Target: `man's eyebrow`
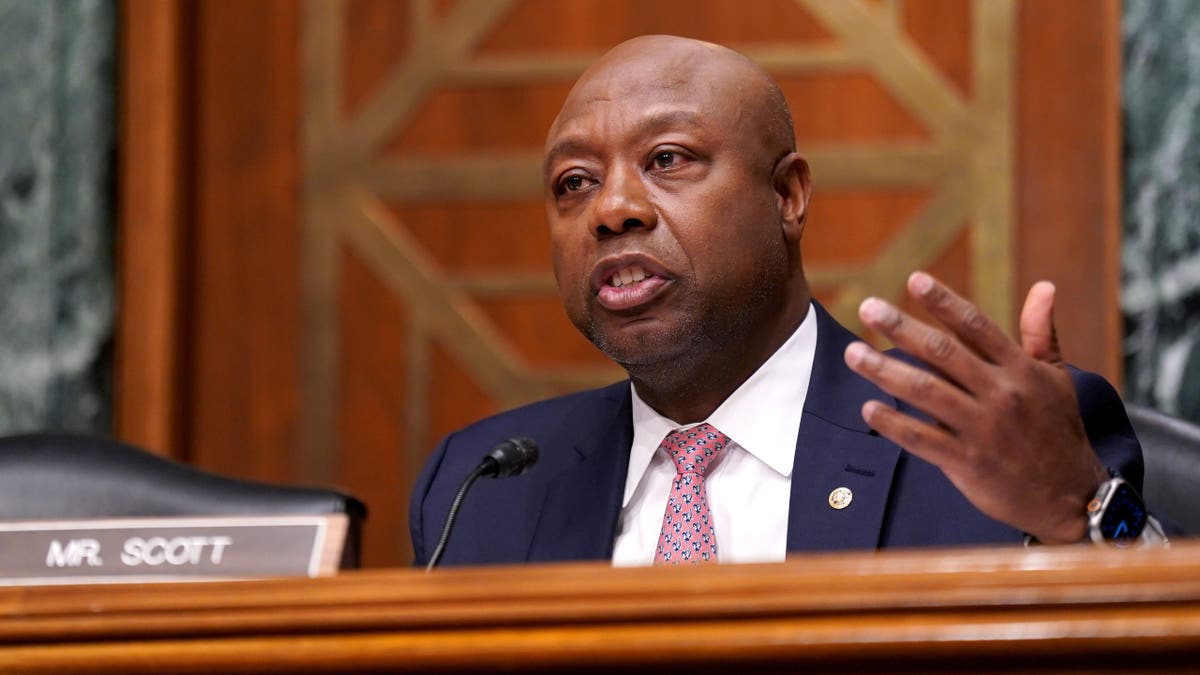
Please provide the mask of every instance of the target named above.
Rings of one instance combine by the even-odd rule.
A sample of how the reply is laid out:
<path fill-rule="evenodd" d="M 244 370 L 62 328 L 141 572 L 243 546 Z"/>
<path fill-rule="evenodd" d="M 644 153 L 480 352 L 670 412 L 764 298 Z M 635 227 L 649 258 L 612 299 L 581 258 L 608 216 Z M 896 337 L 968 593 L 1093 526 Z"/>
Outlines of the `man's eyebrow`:
<path fill-rule="evenodd" d="M 585 139 L 568 137 L 555 143 L 547 153 L 543 163 L 543 173 L 548 174 L 553 163 L 557 158 L 563 155 L 573 155 L 586 154 L 590 152 L 594 152 L 593 145 Z"/>
<path fill-rule="evenodd" d="M 698 128 L 703 127 L 702 116 L 691 110 L 674 109 L 660 111 L 649 114 L 637 122 L 633 132 L 638 136 L 646 136 L 668 128 L 685 126 Z M 575 155 L 595 152 L 595 145 L 589 138 L 569 137 L 556 142 L 547 153 L 543 165 L 543 173 L 547 175 L 553 162 L 563 155 Z"/>

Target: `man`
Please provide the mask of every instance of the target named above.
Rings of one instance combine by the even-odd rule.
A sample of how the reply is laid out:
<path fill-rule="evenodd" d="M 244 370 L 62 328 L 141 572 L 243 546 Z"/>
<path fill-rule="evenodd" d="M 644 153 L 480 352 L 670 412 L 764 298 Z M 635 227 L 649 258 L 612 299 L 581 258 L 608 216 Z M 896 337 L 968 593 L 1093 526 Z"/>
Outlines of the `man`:
<path fill-rule="evenodd" d="M 880 354 L 848 333 L 811 300 L 800 247 L 810 193 L 808 166 L 795 151 L 790 112 L 775 82 L 749 59 L 720 46 L 667 36 L 648 36 L 621 43 L 579 79 L 547 135 L 544 174 L 555 274 L 568 317 L 588 338 L 629 373 L 630 382 L 546 401 L 485 420 L 445 438 L 415 486 L 410 518 L 417 563 L 427 561 L 458 484 L 494 443 L 512 436 L 532 436 L 542 448 L 539 464 L 525 476 L 478 484 L 466 502 L 443 562 L 450 564 L 610 558 L 620 565 L 703 560 L 770 561 L 794 551 L 1003 542 L 1077 542 L 1088 534 L 1087 505 L 1114 470 L 1140 485 L 1141 455 L 1117 395 L 1101 378 L 1065 367 L 1053 331 L 1054 288 L 1044 281 L 1032 287 L 1020 318 L 1021 344 L 1012 342 L 976 308 L 923 272 L 913 273 L 907 291 L 945 325 L 928 327 L 880 299 L 868 298 L 859 309 L 862 321 L 908 353 Z"/>

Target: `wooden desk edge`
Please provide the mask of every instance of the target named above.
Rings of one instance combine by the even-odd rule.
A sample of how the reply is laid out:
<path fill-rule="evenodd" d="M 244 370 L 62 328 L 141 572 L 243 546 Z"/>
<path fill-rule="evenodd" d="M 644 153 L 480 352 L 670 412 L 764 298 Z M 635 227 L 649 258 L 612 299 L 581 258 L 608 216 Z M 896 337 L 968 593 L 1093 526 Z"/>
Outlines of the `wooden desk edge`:
<path fill-rule="evenodd" d="M 816 665 L 887 670 L 901 663 L 930 670 L 1017 667 L 1124 663 L 1180 668 L 1200 654 L 1200 544 L 1183 542 L 1166 551 L 1117 551 L 1089 548 L 935 550 L 798 556 L 783 564 L 677 569 L 614 569 L 601 562 L 440 570 L 429 576 L 418 570 L 363 571 L 332 578 L 130 586 L 0 589 L 0 669 L 111 668 L 113 672 L 136 672 L 183 664 L 201 671 L 405 669 L 643 667 L 701 659 L 695 663 Z"/>

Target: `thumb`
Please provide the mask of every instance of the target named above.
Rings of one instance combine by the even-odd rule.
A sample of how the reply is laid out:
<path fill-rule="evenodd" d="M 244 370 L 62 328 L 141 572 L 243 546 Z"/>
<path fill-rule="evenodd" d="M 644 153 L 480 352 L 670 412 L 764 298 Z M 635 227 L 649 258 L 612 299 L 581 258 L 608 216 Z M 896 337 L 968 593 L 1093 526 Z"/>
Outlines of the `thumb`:
<path fill-rule="evenodd" d="M 1059 345 L 1053 320 L 1053 314 L 1056 289 L 1050 281 L 1039 281 L 1030 288 L 1020 315 L 1019 325 L 1022 347 L 1025 353 L 1036 360 L 1052 364 L 1062 363 L 1063 359 Z"/>

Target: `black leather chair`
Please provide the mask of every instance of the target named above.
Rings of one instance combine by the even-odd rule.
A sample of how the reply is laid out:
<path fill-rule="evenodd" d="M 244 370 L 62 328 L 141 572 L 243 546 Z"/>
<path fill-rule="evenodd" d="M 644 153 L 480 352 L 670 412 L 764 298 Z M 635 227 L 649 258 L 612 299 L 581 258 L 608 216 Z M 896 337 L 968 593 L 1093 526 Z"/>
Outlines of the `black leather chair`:
<path fill-rule="evenodd" d="M 1188 534 L 1200 534 L 1200 426 L 1145 407 L 1130 405 L 1126 409 L 1142 447 L 1145 462 L 1144 497 L 1153 510 L 1184 530 Z"/>
<path fill-rule="evenodd" d="M 55 519 L 102 517 L 268 514 L 314 515 L 344 513 L 348 516 L 347 536 L 341 562 L 342 569 L 358 567 L 361 526 L 367 511 L 359 500 L 334 490 L 274 485 L 219 476 L 172 461 L 133 446 L 102 437 L 64 434 L 30 434 L 0 438 L 0 520 Z"/>

